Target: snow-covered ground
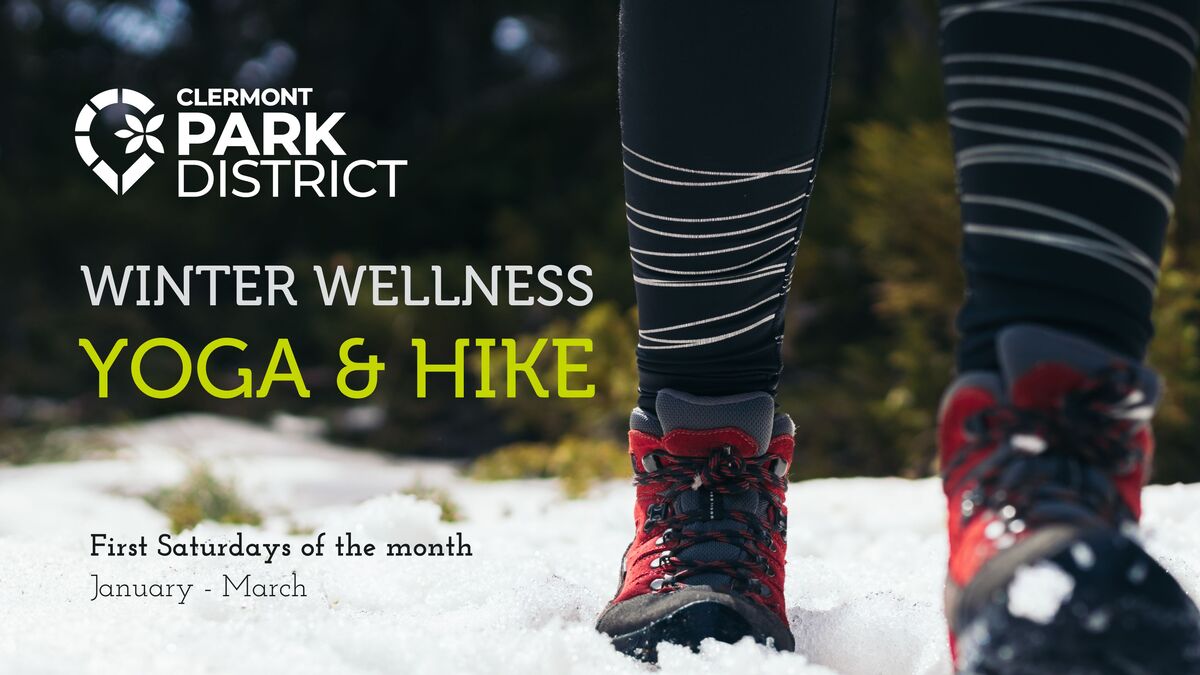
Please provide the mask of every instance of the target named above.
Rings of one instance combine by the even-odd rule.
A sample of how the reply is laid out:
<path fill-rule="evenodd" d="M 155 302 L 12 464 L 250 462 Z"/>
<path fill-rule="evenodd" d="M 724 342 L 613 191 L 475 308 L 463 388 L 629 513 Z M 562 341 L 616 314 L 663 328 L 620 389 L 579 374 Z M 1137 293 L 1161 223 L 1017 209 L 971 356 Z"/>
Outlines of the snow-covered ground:
<path fill-rule="evenodd" d="M 587 500 L 565 500 L 555 481 L 473 482 L 447 464 L 391 460 L 334 446 L 298 432 L 205 416 L 185 416 L 127 427 L 105 435 L 116 452 L 86 460 L 0 469 L 0 673 L 547 673 L 650 673 L 650 668 L 615 653 L 592 628 L 593 619 L 615 590 L 618 561 L 631 533 L 632 488 L 622 484 L 601 485 Z M 661 673 L 917 674 L 946 673 L 945 626 L 940 611 L 944 557 L 943 508 L 938 487 L 932 480 L 855 479 L 810 481 L 791 486 L 788 605 L 798 653 L 780 655 L 753 644 L 709 645 L 699 654 L 665 647 L 660 656 Z M 127 540 L 146 535 L 152 551 L 168 520 L 138 496 L 179 482 L 198 460 L 236 482 L 238 491 L 267 516 L 261 527 L 204 524 L 180 536 L 223 541 L 242 531 L 247 541 L 291 542 L 294 554 L 267 564 L 256 558 L 110 558 L 89 556 L 92 532 Z M 1200 591 L 1200 485 L 1149 488 L 1145 528 L 1148 546 L 1196 597 Z M 309 532 L 353 533 L 357 542 L 434 542 L 460 531 L 475 555 L 469 557 L 302 558 L 295 549 L 314 538 Z M 94 575 L 109 583 L 189 583 L 197 585 L 182 606 L 176 598 L 101 598 L 94 602 Z M 289 580 L 294 570 L 307 598 L 221 598 L 222 575 L 272 582 Z M 396 492 L 419 482 L 444 489 L 463 508 L 463 522 L 441 523 L 436 506 Z"/>

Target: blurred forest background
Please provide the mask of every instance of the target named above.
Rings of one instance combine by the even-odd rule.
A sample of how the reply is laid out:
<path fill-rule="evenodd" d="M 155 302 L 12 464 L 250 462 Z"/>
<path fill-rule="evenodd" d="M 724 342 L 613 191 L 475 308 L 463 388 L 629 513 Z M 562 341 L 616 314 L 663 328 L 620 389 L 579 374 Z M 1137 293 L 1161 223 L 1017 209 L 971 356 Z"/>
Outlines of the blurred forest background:
<path fill-rule="evenodd" d="M 281 412 L 317 419 L 330 436 L 396 453 L 487 458 L 474 464 L 476 474 L 600 474 L 628 469 L 620 444 L 634 393 L 634 312 L 625 237 L 616 97 L 616 0 L 405 0 L 398 2 L 291 3 L 280 0 L 145 0 L 0 0 L 0 461 L 28 461 L 49 429 L 198 410 L 265 420 Z M 939 77 L 934 3 L 927 0 L 842 0 L 830 133 L 790 298 L 782 404 L 799 424 L 798 476 L 926 474 L 932 470 L 934 416 L 940 391 L 952 375 L 953 316 L 962 295 L 953 171 Z M 410 159 L 397 199 L 176 199 L 173 169 L 153 171 L 128 195 L 118 199 L 79 163 L 70 133 L 80 105 L 94 94 L 111 86 L 134 87 L 173 110 L 174 91 L 183 87 L 313 86 L 317 110 L 346 110 L 338 137 L 351 155 Z M 316 265 L 371 264 L 589 264 L 598 300 L 589 308 L 323 308 L 303 271 Z M 1193 136 L 1159 302 L 1152 361 L 1168 377 L 1169 394 L 1157 426 L 1161 447 L 1157 479 L 1200 481 L 1200 238 L 1199 141 Z M 134 394 L 126 368 L 114 370 L 112 399 L 97 401 L 95 371 L 76 343 L 88 336 L 103 350 L 120 336 L 138 341 L 162 335 L 178 338 L 195 350 L 212 338 L 231 334 L 252 344 L 246 355 L 219 364 L 228 376 L 241 365 L 261 373 L 276 337 L 291 337 L 314 397 L 303 401 L 285 388 L 265 400 L 216 401 L 193 386 L 178 398 L 159 402 Z M 429 339 L 434 359 L 448 360 L 454 337 L 588 335 L 597 341 L 590 367 L 599 392 L 595 400 L 452 400 L 449 378 L 435 378 L 430 398 L 415 399 L 409 345 L 412 336 Z M 301 272 L 299 308 L 91 308 L 78 265 L 135 264 L 289 264 Z M 365 404 L 349 403 L 334 390 L 337 344 L 358 334 L 390 363 L 380 391 Z M 152 382 L 174 381 L 179 363 L 150 361 Z"/>

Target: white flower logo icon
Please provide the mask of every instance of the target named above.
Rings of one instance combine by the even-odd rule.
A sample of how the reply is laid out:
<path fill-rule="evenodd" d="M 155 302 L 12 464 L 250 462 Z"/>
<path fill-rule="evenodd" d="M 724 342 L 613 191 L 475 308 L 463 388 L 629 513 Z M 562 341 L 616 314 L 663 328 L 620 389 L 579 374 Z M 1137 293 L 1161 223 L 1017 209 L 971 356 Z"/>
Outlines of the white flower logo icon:
<path fill-rule="evenodd" d="M 82 107 L 76 119 L 74 129 L 76 147 L 83 162 L 117 195 L 125 194 L 155 163 L 149 152 L 164 154 L 164 145 L 151 134 L 162 126 L 164 115 L 160 114 L 150 119 L 145 126 L 138 117 L 126 113 L 125 119 L 129 129 L 118 130 L 115 134 L 118 138 L 129 139 L 125 150 L 126 154 L 133 154 L 145 144 L 146 150 L 136 157 L 132 164 L 121 173 L 116 172 L 96 151 L 90 139 L 91 129 L 100 112 L 113 105 L 126 104 L 143 117 L 148 117 L 155 105 L 148 97 L 132 89 L 112 88 L 96 94 Z"/>
<path fill-rule="evenodd" d="M 151 134 L 160 128 L 163 122 L 164 115 L 160 114 L 151 118 L 144 128 L 141 120 L 131 114 L 126 114 L 125 119 L 129 129 L 119 129 L 115 134 L 120 139 L 130 139 L 125 148 L 125 154 L 131 154 L 140 149 L 144 141 L 148 148 L 160 154 L 165 152 L 164 147 L 160 140 Z"/>

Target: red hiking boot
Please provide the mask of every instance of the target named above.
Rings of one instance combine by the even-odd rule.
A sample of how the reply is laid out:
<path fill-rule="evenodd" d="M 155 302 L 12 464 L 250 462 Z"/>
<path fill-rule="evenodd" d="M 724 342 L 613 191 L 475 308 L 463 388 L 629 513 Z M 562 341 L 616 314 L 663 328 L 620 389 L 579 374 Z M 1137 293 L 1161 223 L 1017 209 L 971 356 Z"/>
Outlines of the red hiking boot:
<path fill-rule="evenodd" d="M 630 449 L 638 489 L 634 512 L 636 534 L 623 559 L 618 593 L 598 619 L 598 630 L 609 635 L 618 650 L 649 662 L 657 659 L 657 644 L 665 642 L 696 648 L 707 637 L 731 643 L 747 636 L 781 650 L 794 650 L 794 641 L 788 625 L 783 594 L 786 542 L 785 478 L 792 458 L 794 426 L 786 415 L 775 415 L 774 399 L 765 392 L 708 399 L 664 389 L 656 396 L 656 416 L 636 408 L 631 416 Z"/>
<path fill-rule="evenodd" d="M 1159 395 L 1159 380 L 1149 369 L 1084 340 L 1039 326 L 1017 326 L 1000 333 L 996 344 L 1002 373 L 967 373 L 956 380 L 943 399 L 938 434 L 944 489 L 948 499 L 950 556 L 945 600 L 956 673 L 1064 675 L 1071 673 L 1200 673 L 1200 633 L 1196 608 L 1177 583 L 1134 539 L 1141 510 L 1140 494 L 1152 459 L 1153 443 L 1149 422 Z"/>

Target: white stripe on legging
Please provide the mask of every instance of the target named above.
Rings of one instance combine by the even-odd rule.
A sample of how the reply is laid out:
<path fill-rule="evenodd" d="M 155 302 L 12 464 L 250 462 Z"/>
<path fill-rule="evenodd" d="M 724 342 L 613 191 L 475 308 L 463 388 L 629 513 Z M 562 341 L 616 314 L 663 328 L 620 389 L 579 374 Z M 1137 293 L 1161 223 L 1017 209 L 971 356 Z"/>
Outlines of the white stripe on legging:
<path fill-rule="evenodd" d="M 753 211 L 727 216 L 696 218 L 685 218 L 661 215 L 641 210 L 626 202 L 627 208 L 641 215 L 669 222 L 696 223 L 723 222 L 759 215 L 778 208 L 792 204 L 809 196 L 808 191 L 782 202 Z"/>
<path fill-rule="evenodd" d="M 1196 35 L 1195 29 L 1182 17 L 1175 13 L 1139 0 L 1052 0 L 1061 5 L 1073 4 L 1073 2 L 1085 2 L 1092 5 L 1108 5 L 1112 7 L 1127 7 L 1131 10 L 1139 11 L 1164 20 L 1187 34 L 1189 39 L 1194 43 L 1200 42 L 1200 35 Z M 942 17 L 949 17 L 953 14 L 965 14 L 973 12 L 976 5 L 957 5 L 942 8 Z M 1004 7 L 1009 7 L 1021 5 L 1031 5 L 1043 0 L 999 0 L 1001 1 L 982 2 L 982 5 L 992 5 Z"/>
<path fill-rule="evenodd" d="M 1139 263 L 1156 279 L 1159 275 L 1159 265 L 1131 242 L 1105 227 L 1073 214 L 1040 204 L 1007 197 L 967 193 L 962 195 L 961 201 L 965 204 L 980 204 L 1023 211 L 1058 221 L 1089 232 L 1110 242 L 1124 251 L 1124 256 Z"/>
<path fill-rule="evenodd" d="M 622 143 L 622 148 L 636 157 L 649 163 L 676 171 L 700 175 L 734 177 L 749 177 L 766 175 L 775 173 L 779 170 L 744 172 L 715 171 L 686 168 L 656 160 L 632 150 L 628 145 Z M 810 159 L 806 161 L 788 168 L 801 168 L 811 165 L 815 160 Z"/>
<path fill-rule="evenodd" d="M 1116 247 L 1108 247 L 1097 242 L 1091 242 L 1083 238 L 1012 227 L 983 225 L 968 222 L 964 227 L 965 234 L 995 236 L 1021 240 L 1070 251 L 1095 258 L 1131 275 L 1153 295 L 1156 285 L 1154 280 L 1148 279 L 1136 269 L 1119 258 L 1107 253 Z"/>
<path fill-rule="evenodd" d="M 790 240 L 748 261 L 735 265 L 723 268 L 702 270 L 695 271 L 661 268 L 649 265 L 644 262 L 631 253 L 631 258 L 635 263 L 641 267 L 649 270 L 666 274 L 681 275 L 697 275 L 718 274 L 743 268 L 749 266 L 766 258 L 786 247 L 792 244 L 794 240 Z"/>
<path fill-rule="evenodd" d="M 683 187 L 712 187 L 747 183 L 772 177 L 810 173 L 812 170 L 811 166 L 799 165 L 771 172 L 751 176 L 720 181 L 678 181 L 657 177 L 640 171 L 634 168 L 627 162 L 622 162 L 625 168 L 636 175 L 651 181 L 664 184 Z"/>
<path fill-rule="evenodd" d="M 1163 122 L 1179 133 L 1184 138 L 1187 134 L 1187 126 L 1178 120 L 1156 108 L 1144 104 L 1138 101 L 1100 89 L 1053 81 L 1025 78 L 994 76 L 950 76 L 944 79 L 946 86 L 973 85 L 985 85 L 1013 88 L 1046 91 L 1099 100 L 1130 109 Z"/>
<path fill-rule="evenodd" d="M 955 20 L 977 12 L 992 12 L 1014 14 L 1030 14 L 1034 16 L 1073 20 L 1077 22 L 1101 25 L 1144 38 L 1174 52 L 1182 57 L 1190 67 L 1196 67 L 1195 56 L 1192 51 L 1196 45 L 1195 32 L 1181 19 L 1168 12 L 1165 17 L 1174 17 L 1173 23 L 1188 32 L 1188 37 L 1192 38 L 1192 50 L 1158 31 L 1128 20 L 1080 10 L 1066 10 L 1056 7 L 1040 7 L 1038 2 L 1005 1 L 979 2 L 975 5 L 950 7 L 942 11 L 942 31 Z"/>
<path fill-rule="evenodd" d="M 654 345 L 638 344 L 638 349 L 679 349 L 707 345 L 727 340 L 750 331 L 774 319 L 776 315 L 772 314 L 766 316 L 752 324 L 731 332 L 715 336 L 686 340 L 674 340 L 646 337 L 647 340 L 667 344 Z"/>
<path fill-rule="evenodd" d="M 1165 103 L 1177 112 L 1181 121 L 1186 124 L 1190 118 L 1190 111 L 1172 95 L 1144 81 L 1121 72 L 1088 64 L 1064 60 L 1022 55 L 997 53 L 966 53 L 950 55 L 943 59 L 943 63 L 947 65 L 962 63 L 990 63 L 1009 64 L 1065 71 L 1111 80 L 1150 95 Z"/>
<path fill-rule="evenodd" d="M 655 333 L 661 333 L 684 329 L 715 322 L 734 317 L 748 312 L 770 301 L 783 296 L 783 292 L 778 292 L 763 299 L 747 307 L 720 315 L 660 328 L 639 330 L 639 335 L 644 336 Z"/>
<path fill-rule="evenodd" d="M 650 233 L 666 237 L 690 239 L 705 239 L 729 237 L 747 233 L 757 231 L 788 220 L 797 216 L 803 211 L 803 206 L 782 217 L 763 224 L 738 230 L 717 233 L 695 234 L 673 233 L 646 227 L 635 221 L 627 215 L 627 221 L 637 228 Z"/>
<path fill-rule="evenodd" d="M 1096 174 L 1123 183 L 1141 191 L 1155 199 L 1169 215 L 1173 212 L 1174 206 L 1170 196 L 1144 179 L 1122 168 L 1087 155 L 1039 146 L 1012 144 L 995 144 L 973 147 L 957 154 L 957 164 L 960 169 L 979 164 L 1019 164 L 1041 166 L 1050 166 Z"/>
<path fill-rule="evenodd" d="M 1179 165 L 1173 158 L 1154 143 L 1126 128 L 1097 117 L 1070 109 L 1033 103 L 1012 99 L 988 98 L 970 98 L 951 102 L 948 107 L 949 112 L 954 113 L 962 110 L 975 108 L 986 109 L 997 108 L 1008 109 L 1060 118 L 1101 129 L 1111 134 L 1145 149 L 1171 168 L 1173 175 L 1179 176 Z"/>
<path fill-rule="evenodd" d="M 1009 137 L 1043 141 L 1085 149 L 1107 154 L 1141 165 L 1161 174 L 1173 183 L 1177 182 L 1178 176 L 1170 168 L 1153 159 L 1110 145 L 1079 137 L 1040 131 L 1035 129 L 992 124 L 970 121 L 952 115 L 949 119 L 950 124 L 955 127 Z"/>
<path fill-rule="evenodd" d="M 1180 56 L 1190 68 L 1195 68 L 1196 64 L 1195 56 L 1189 48 L 1161 33 L 1135 23 L 1092 12 L 1064 9 L 1040 7 L 1007 7 L 1005 8 L 989 8 L 981 11 L 1039 16 L 1062 19 L 1095 24 L 1136 35 L 1156 44 Z M 943 21 L 943 28 L 948 22 Z"/>
<path fill-rule="evenodd" d="M 723 279 L 696 281 L 667 281 L 634 275 L 635 282 L 646 286 L 676 288 L 688 288 L 717 286 L 738 284 L 785 272 L 787 265 L 783 263 L 779 263 L 751 272 L 746 276 L 734 277 Z"/>
<path fill-rule="evenodd" d="M 652 255 L 658 257 L 702 257 L 711 255 L 715 255 L 743 250 L 764 244 L 774 239 L 796 233 L 798 228 L 793 227 L 757 241 L 737 246 L 713 250 L 694 252 L 676 252 L 654 251 L 646 250 L 630 247 L 630 252 L 646 255 Z"/>

